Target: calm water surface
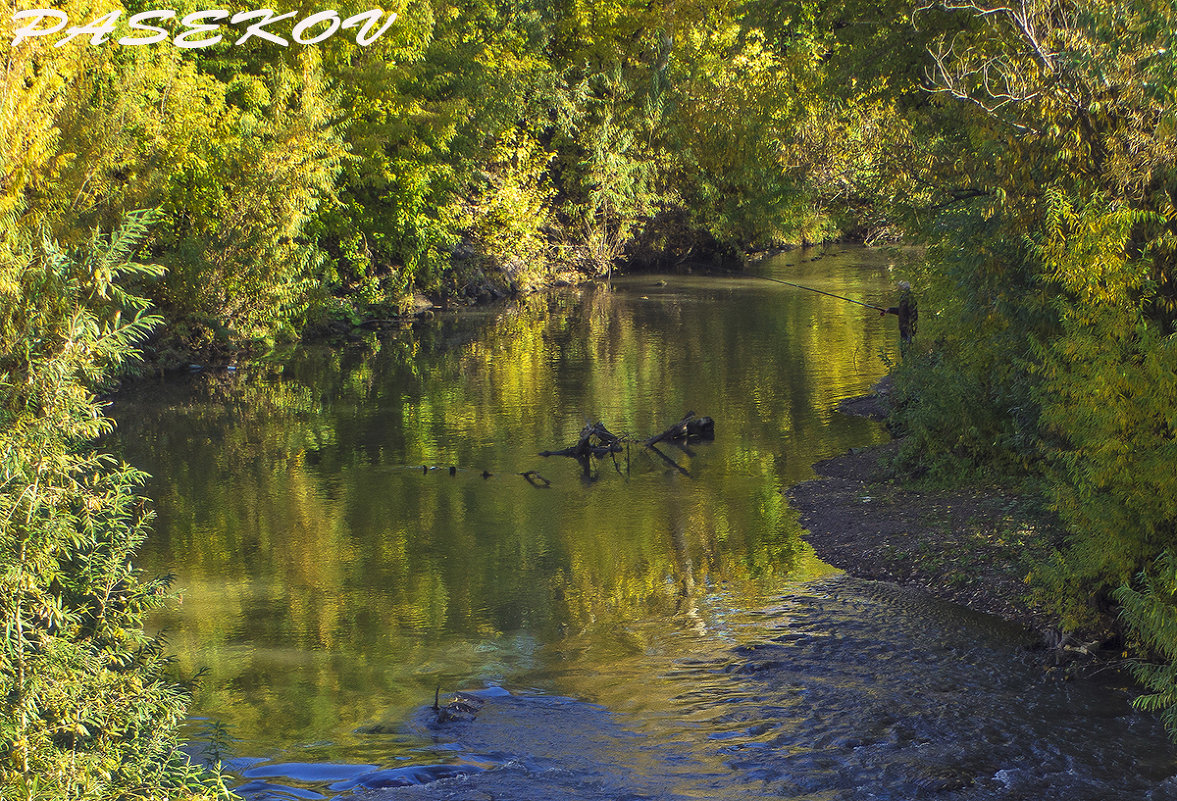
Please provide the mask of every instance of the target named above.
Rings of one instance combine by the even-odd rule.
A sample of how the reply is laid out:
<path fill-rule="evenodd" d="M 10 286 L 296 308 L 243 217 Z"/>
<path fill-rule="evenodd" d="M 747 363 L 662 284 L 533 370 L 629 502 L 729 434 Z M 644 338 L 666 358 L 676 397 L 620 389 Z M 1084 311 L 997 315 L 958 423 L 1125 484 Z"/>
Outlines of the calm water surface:
<path fill-rule="evenodd" d="M 184 672 L 205 671 L 193 714 L 226 726 L 242 794 L 256 798 L 418 798 L 1177 799 L 1177 758 L 1154 722 L 1132 714 L 1117 683 L 1047 683 L 1027 652 L 1025 632 L 897 588 L 842 577 L 814 557 L 781 490 L 811 476 L 815 460 L 887 438 L 879 425 L 837 413 L 837 401 L 866 391 L 896 355 L 894 322 L 859 306 L 749 277 L 687 275 L 631 278 L 419 324 L 410 334 L 351 349 L 310 348 L 277 367 L 195 375 L 126 392 L 113 406 L 123 455 L 155 476 L 147 487 L 159 513 L 155 533 L 140 561 L 149 572 L 176 572 L 184 604 L 161 622 Z M 897 275 L 881 252 L 851 250 L 810 261 L 814 253 L 791 253 L 761 265 L 760 272 L 873 303 L 889 301 Z M 589 418 L 640 441 L 692 410 L 716 419 L 716 441 L 652 453 L 639 446 L 590 466 L 535 454 L 570 445 Z M 430 709 L 436 687 L 476 692 L 486 702 L 475 719 L 439 725 Z M 539 489 L 519 475 L 531 469 L 551 484 Z"/>

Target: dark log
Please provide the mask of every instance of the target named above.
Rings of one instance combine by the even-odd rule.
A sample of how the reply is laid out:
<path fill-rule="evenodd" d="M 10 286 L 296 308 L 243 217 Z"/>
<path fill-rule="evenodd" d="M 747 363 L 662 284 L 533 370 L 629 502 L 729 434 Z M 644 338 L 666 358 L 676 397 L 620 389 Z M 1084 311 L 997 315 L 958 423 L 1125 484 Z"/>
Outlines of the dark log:
<path fill-rule="evenodd" d="M 650 446 L 660 442 L 672 442 L 678 440 L 709 440 L 714 439 L 714 420 L 709 417 L 695 418 L 693 410 L 686 414 L 680 421 L 670 426 L 661 433 L 646 440 L 645 445 Z"/>
<path fill-rule="evenodd" d="M 587 423 L 582 430 L 576 445 L 556 451 L 544 451 L 537 454 L 543 457 L 556 456 L 563 456 L 584 459 L 590 456 L 601 457 L 622 450 L 622 439 L 607 429 L 601 421 L 596 423 Z"/>
<path fill-rule="evenodd" d="M 602 422 L 599 421 L 592 426 L 592 433 L 598 438 L 599 442 L 605 445 L 615 445 L 621 443 L 621 438 L 611 432 L 604 426 Z"/>

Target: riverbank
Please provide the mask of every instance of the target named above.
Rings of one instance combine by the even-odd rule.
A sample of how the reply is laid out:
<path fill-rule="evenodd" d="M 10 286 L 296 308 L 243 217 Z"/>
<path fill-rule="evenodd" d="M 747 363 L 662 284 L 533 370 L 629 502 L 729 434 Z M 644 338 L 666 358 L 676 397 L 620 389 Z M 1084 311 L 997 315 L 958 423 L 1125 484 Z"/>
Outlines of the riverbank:
<path fill-rule="evenodd" d="M 381 334 L 405 329 L 440 316 L 482 308 L 556 290 L 606 283 L 626 275 L 660 274 L 709 275 L 748 275 L 747 267 L 784 253 L 799 251 L 798 263 L 815 262 L 832 255 L 841 255 L 851 248 L 868 248 L 851 238 L 818 243 L 784 244 L 770 249 L 742 254 L 742 258 L 708 259 L 698 256 L 688 259 L 635 259 L 618 266 L 610 276 L 564 261 L 554 261 L 541 270 L 516 279 L 478 269 L 459 270 L 451 276 L 449 285 L 426 290 L 416 289 L 374 305 L 354 304 L 345 297 L 327 298 L 298 328 L 289 330 L 279 343 L 272 340 L 239 338 L 226 327 L 194 344 L 175 333 L 175 323 L 167 322 L 152 339 L 140 346 L 142 361 L 128 371 L 130 375 L 155 375 L 199 369 L 215 369 L 270 357 L 274 352 L 300 345 L 326 343 L 337 347 L 363 343 Z"/>
<path fill-rule="evenodd" d="M 814 465 L 819 477 L 792 487 L 786 494 L 800 513 L 801 526 L 810 532 L 805 536 L 823 560 L 854 576 L 919 587 L 934 596 L 1026 625 L 1044 634 L 1054 646 L 1052 620 L 1030 600 L 1027 578 L 1033 566 L 1046 556 L 1059 529 L 1037 500 L 997 487 L 971 486 L 949 489 L 927 489 L 896 476 L 889 466 L 899 442 L 859 449 Z M 844 402 L 842 412 L 877 419 L 886 412 L 879 397 L 868 396 Z"/>

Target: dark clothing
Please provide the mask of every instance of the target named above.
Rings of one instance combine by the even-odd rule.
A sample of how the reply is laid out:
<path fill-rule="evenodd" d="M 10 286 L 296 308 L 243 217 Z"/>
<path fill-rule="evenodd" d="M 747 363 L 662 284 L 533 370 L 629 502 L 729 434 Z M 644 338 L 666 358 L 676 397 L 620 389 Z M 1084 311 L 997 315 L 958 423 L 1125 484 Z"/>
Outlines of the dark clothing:
<path fill-rule="evenodd" d="M 887 308 L 886 313 L 898 315 L 899 320 L 899 328 L 901 340 L 906 343 L 910 343 L 917 330 L 918 324 L 918 310 L 916 302 L 910 291 L 906 291 L 901 294 L 898 306 Z"/>

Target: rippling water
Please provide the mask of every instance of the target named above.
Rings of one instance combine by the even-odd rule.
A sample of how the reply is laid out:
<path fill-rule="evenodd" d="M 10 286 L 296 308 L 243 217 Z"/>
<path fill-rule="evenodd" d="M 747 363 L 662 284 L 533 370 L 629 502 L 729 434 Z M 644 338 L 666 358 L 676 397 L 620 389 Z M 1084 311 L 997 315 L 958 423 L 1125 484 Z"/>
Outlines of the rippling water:
<path fill-rule="evenodd" d="M 177 572 L 185 603 L 161 622 L 184 671 L 206 670 L 194 707 L 196 736 L 214 720 L 234 738 L 229 754 L 242 794 L 256 798 L 487 798 L 1098 799 L 1177 798 L 1177 758 L 1154 721 L 1132 714 L 1116 681 L 1061 683 L 1045 680 L 1020 630 L 891 587 L 842 578 L 813 555 L 781 490 L 810 476 L 814 460 L 886 438 L 877 425 L 836 413 L 837 401 L 865 391 L 895 356 L 894 320 L 840 301 L 745 276 L 645 276 L 433 321 L 358 349 L 305 349 L 279 365 L 192 376 L 126 392 L 113 407 L 123 455 L 155 476 L 148 488 L 160 516 L 142 562 L 149 570 Z M 794 253 L 763 265 L 764 273 L 873 303 L 887 301 L 895 278 L 884 253 L 853 251 L 811 262 Z M 600 420 L 636 442 L 624 454 L 588 466 L 535 454 L 573 443 L 585 419 Z M 636 444 L 690 410 L 716 419 L 716 441 L 652 453 Z M 430 708 L 436 688 L 473 691 L 482 706 L 473 718 L 440 723 Z M 551 484 L 539 489 L 519 475 L 531 469 Z"/>
<path fill-rule="evenodd" d="M 488 690 L 484 709 L 474 720 L 440 725 L 426 708 L 402 725 L 441 752 L 450 751 L 467 773 L 429 786 L 428 797 L 447 799 L 493 797 L 521 798 L 798 799 L 1158 799 L 1175 797 L 1174 762 L 1154 723 L 1132 713 L 1115 686 L 1045 681 L 1040 667 L 1025 656 L 1026 632 L 898 588 L 838 577 L 799 585 L 756 612 L 733 612 L 719 597 L 707 614 L 724 615 L 729 648 L 716 650 L 710 632 L 666 628 L 651 653 L 586 682 L 602 705 L 547 695 Z M 370 785 L 383 798 L 420 797 L 420 786 L 388 787 L 413 778 L 386 768 L 338 782 L 337 788 Z"/>

